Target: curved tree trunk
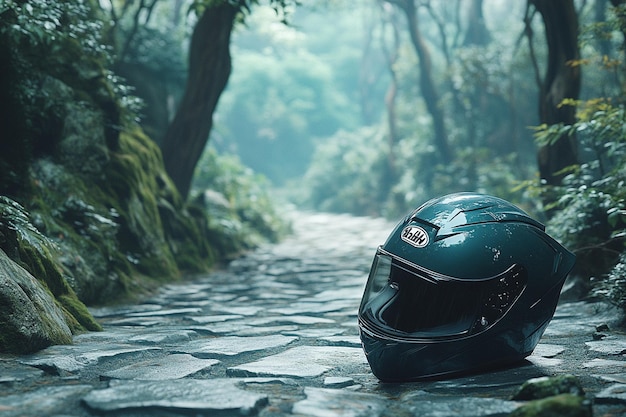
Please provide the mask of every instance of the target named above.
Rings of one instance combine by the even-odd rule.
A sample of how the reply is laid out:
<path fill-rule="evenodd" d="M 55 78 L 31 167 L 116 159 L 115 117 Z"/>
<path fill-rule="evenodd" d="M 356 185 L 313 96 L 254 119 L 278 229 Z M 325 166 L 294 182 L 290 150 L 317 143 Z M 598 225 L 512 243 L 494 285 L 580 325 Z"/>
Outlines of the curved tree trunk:
<path fill-rule="evenodd" d="M 578 99 L 581 85 L 581 73 L 580 66 L 572 63 L 580 59 L 578 43 L 578 19 L 574 5 L 573 0 L 529 0 L 542 15 L 548 47 L 548 59 L 546 75 L 540 86 L 540 98 L 539 109 L 541 122 L 550 125 L 561 123 L 566 124 L 572 124 L 576 121 L 575 116 L 576 108 L 571 105 L 559 106 L 564 99 Z M 540 176 L 548 185 L 559 185 L 564 175 L 558 172 L 567 167 L 578 163 L 577 147 L 575 137 L 564 135 L 554 145 L 541 147 L 538 152 L 538 161 Z"/>
<path fill-rule="evenodd" d="M 235 18 L 239 10 L 237 6 L 225 2 L 218 5 L 207 8 L 195 26 L 191 41 L 189 55 L 189 71 L 186 89 L 177 112 L 162 141 L 161 146 L 166 170 L 184 199 L 188 196 L 195 167 L 206 145 L 213 122 L 212 116 L 220 96 L 226 86 L 231 71 L 230 38 Z"/>
<path fill-rule="evenodd" d="M 408 23 L 411 41 L 418 57 L 420 73 L 420 88 L 427 108 L 433 120 L 434 136 L 434 143 L 439 155 L 440 162 L 447 163 L 451 161 L 453 156 L 448 142 L 448 138 L 444 120 L 444 113 L 441 107 L 440 100 L 440 96 L 436 88 L 432 71 L 432 62 L 429 50 L 424 40 L 418 25 L 417 12 L 414 0 L 387 0 L 387 1 L 400 7 L 406 15 Z"/>

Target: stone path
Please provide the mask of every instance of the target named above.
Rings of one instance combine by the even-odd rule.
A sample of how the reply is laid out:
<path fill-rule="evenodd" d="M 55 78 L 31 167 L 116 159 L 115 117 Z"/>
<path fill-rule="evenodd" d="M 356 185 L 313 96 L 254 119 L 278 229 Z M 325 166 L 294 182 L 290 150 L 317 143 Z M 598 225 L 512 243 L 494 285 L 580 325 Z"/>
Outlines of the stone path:
<path fill-rule="evenodd" d="M 281 244 L 265 247 L 231 264 L 227 269 L 180 284 L 166 286 L 155 296 L 138 305 L 93 309 L 105 331 L 77 336 L 72 346 L 55 346 L 30 356 L 0 355 L 0 416 L 207 416 L 220 415 L 299 416 L 504 416 L 522 404 L 509 398 L 523 382 L 536 377 L 569 374 L 578 376 L 597 416 L 626 416 L 626 335 L 615 330 L 616 311 L 599 303 L 562 303 L 536 351 L 528 360 L 513 368 L 448 380 L 400 384 L 380 384 L 371 373 L 360 346 L 355 316 L 376 245 L 383 243 L 393 225 L 383 220 L 334 215 L 299 213 L 294 219 L 296 234 Z"/>

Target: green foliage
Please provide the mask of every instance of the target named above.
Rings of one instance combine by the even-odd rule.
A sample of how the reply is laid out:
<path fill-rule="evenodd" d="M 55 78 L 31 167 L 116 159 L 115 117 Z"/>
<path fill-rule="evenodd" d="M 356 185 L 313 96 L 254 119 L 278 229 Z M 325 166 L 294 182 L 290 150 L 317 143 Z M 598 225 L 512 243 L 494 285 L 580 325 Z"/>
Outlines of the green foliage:
<path fill-rule="evenodd" d="M 394 218 L 402 215 L 433 196 L 462 191 L 474 191 L 490 193 L 518 203 L 525 203 L 523 194 L 516 189 L 520 171 L 524 169 L 515 153 L 498 156 L 486 148 L 457 148 L 457 159 L 447 165 L 432 165 L 433 148 L 416 136 L 405 138 L 390 150 L 388 138 L 379 127 L 367 127 L 354 132 L 340 132 L 317 145 L 311 165 L 303 179 L 297 183 L 298 190 L 292 192 L 298 202 L 319 210 L 335 212 L 348 212 L 363 215 L 381 215 Z"/>
<path fill-rule="evenodd" d="M 126 110 L 123 114 L 133 120 L 132 113 L 138 109 L 138 101 L 130 93 L 127 87 L 106 66 L 111 63 L 110 49 L 101 40 L 102 24 L 89 1 L 81 0 L 77 1 L 61 0 L 52 2 L 44 0 L 32 0 L 25 2 L 4 0 L 4 9 L 0 11 L 0 34 L 9 45 L 22 51 L 24 60 L 35 70 L 44 71 L 73 86 L 89 84 L 93 86 L 94 98 L 102 100 L 117 100 L 117 105 Z M 36 97 L 43 93 L 37 92 L 39 85 L 25 85 L 24 96 L 33 101 L 38 98 L 45 99 L 50 97 Z"/>
<path fill-rule="evenodd" d="M 344 13 L 333 17 L 335 24 L 327 26 L 325 17 L 298 9 L 290 18 L 290 25 L 281 24 L 272 8 L 258 6 L 246 20 L 246 26 L 237 26 L 232 39 L 233 71 L 227 88 L 220 99 L 211 140 L 220 152 L 237 154 L 245 165 L 264 175 L 276 186 L 282 186 L 289 180 L 303 175 L 314 151 L 314 142 L 332 135 L 340 129 L 351 130 L 360 124 L 359 93 L 359 64 L 362 58 L 357 46 L 361 42 L 353 14 Z M 378 119 L 382 105 L 382 93 L 376 105 Z M 381 72 L 380 63 L 375 63 L 373 71 Z M 329 43 L 340 48 L 329 48 Z M 335 41 L 341 36 L 341 42 Z"/>
<path fill-rule="evenodd" d="M 100 43 L 99 38 L 100 23 L 89 19 L 90 10 L 83 0 L 75 1 L 62 1 L 32 0 L 26 1 L 4 0 L 0 8 L 4 30 L 9 35 L 8 40 L 13 43 L 22 45 L 26 50 L 30 50 L 48 47 L 53 48 L 52 52 L 58 52 L 60 44 L 77 42 L 81 53 L 94 57 L 106 56 L 106 48 Z"/>
<path fill-rule="evenodd" d="M 576 134 L 587 162 L 569 168 L 570 175 L 565 178 L 561 198 L 557 203 L 559 208 L 577 204 L 577 200 L 589 200 L 585 205 L 599 209 L 603 212 L 604 221 L 611 231 L 610 235 L 598 236 L 610 239 L 621 238 L 625 231 L 626 220 L 624 211 L 626 170 L 624 168 L 626 161 L 626 111 L 624 106 L 613 106 L 604 102 L 588 102 L 586 106 L 594 106 L 595 112 L 584 107 L 579 114 L 579 121 L 571 126 L 556 125 L 552 126 L 545 126 L 538 130 L 537 137 L 544 143 L 551 143 L 556 136 Z"/>
<path fill-rule="evenodd" d="M 555 203 L 547 208 L 553 212 L 548 226 L 555 236 L 577 254 L 577 270 L 585 277 L 590 277 L 596 293 L 607 296 L 626 309 L 624 282 L 620 275 L 626 250 L 626 129 L 626 111 L 623 105 L 613 106 L 604 100 L 594 100 L 581 104 L 578 121 L 570 126 L 559 125 L 538 127 L 537 136 L 542 143 L 552 143 L 558 136 L 576 134 L 586 162 L 569 168 L 562 187 L 552 188 L 542 187 L 541 191 L 558 197 Z"/>
<path fill-rule="evenodd" d="M 396 81 L 394 117 L 395 126 L 394 137 L 390 138 L 384 133 L 368 134 L 366 129 L 343 127 L 354 133 L 342 133 L 320 140 L 303 185 L 315 188 L 309 193 L 311 206 L 318 209 L 383 215 L 395 218 L 434 196 L 459 191 L 477 191 L 493 194 L 525 206 L 530 205 L 524 194 L 515 189 L 517 182 L 532 175 L 536 170 L 536 152 L 528 126 L 535 121 L 536 95 L 529 93 L 534 86 L 529 58 L 516 50 L 507 20 L 497 24 L 504 27 L 489 45 L 461 48 L 449 39 L 461 28 L 451 24 L 445 28 L 450 46 L 445 57 L 438 48 L 431 49 L 435 87 L 440 93 L 438 101 L 446 116 L 447 140 L 455 156 L 448 164 L 440 164 L 433 141 L 434 135 L 433 123 L 422 96 L 417 71 L 419 64 L 406 33 L 402 33 L 395 45 L 388 27 L 377 28 L 375 40 L 367 48 L 384 50 L 378 62 L 382 71 L 392 71 Z M 436 22 L 420 14 L 424 28 L 430 42 L 437 31 Z M 347 167 L 343 155 L 358 154 L 359 163 Z M 389 127 L 376 114 L 377 127 L 371 131 L 385 132 Z M 396 54 L 397 58 L 389 68 L 385 68 L 385 58 Z M 445 5 L 435 6 L 437 12 L 445 13 Z M 380 78 L 379 83 L 386 87 L 387 78 Z"/>
<path fill-rule="evenodd" d="M 268 177 L 274 184 L 283 185 L 286 180 L 303 174 L 313 151 L 312 138 L 330 136 L 341 126 L 355 126 L 352 106 L 340 89 L 335 87 L 333 68 L 306 50 L 289 51 L 289 58 L 285 59 L 278 54 L 267 54 L 261 52 L 238 50 L 233 63 L 235 69 L 227 90 L 220 101 L 217 123 L 219 134 L 215 139 L 222 143 L 228 142 L 245 164 Z M 236 71 L 239 67 L 246 71 Z"/>
<path fill-rule="evenodd" d="M 206 148 L 197 166 L 192 189 L 192 193 L 200 204 L 205 207 L 209 218 L 209 228 L 212 232 L 211 238 L 224 257 L 231 257 L 265 242 L 275 242 L 289 232 L 290 226 L 286 220 L 284 211 L 277 208 L 277 202 L 272 198 L 267 180 L 261 175 L 242 165 L 237 157 L 230 155 L 220 155 L 211 147 Z"/>
<path fill-rule="evenodd" d="M 56 153 L 65 117 L 68 113 L 67 102 L 72 101 L 94 104 L 104 110 L 105 134 L 108 145 L 115 146 L 119 124 L 134 120 L 138 102 L 130 95 L 127 87 L 107 69 L 110 59 L 109 50 L 100 40 L 101 22 L 95 17 L 90 1 L 56 1 L 52 2 L 41 0 L 24 1 L 4 0 L 0 9 L 0 99 L 5 106 L 0 119 L 3 135 L 0 152 L 2 156 L 0 164 L 0 191 L 13 196 L 26 191 L 30 184 L 24 181 L 28 165 L 33 158 Z"/>
<path fill-rule="evenodd" d="M 595 293 L 600 296 L 611 301 L 626 310 L 626 252 L 622 252 L 617 263 L 615 265 L 608 273 L 605 279 L 600 279 L 595 282 Z"/>
<path fill-rule="evenodd" d="M 386 187 L 390 187 L 389 178 L 389 148 L 380 129 L 373 127 L 366 127 L 353 132 L 340 131 L 323 142 L 318 143 L 312 162 L 303 180 L 291 185 L 300 189 L 299 201 L 319 210 L 335 212 L 346 212 L 362 215 L 375 215 L 385 211 Z"/>
<path fill-rule="evenodd" d="M 626 309 L 626 283 L 624 279 L 624 265 L 626 250 L 626 113 L 623 97 L 623 51 L 625 7 L 608 7 L 607 19 L 603 22 L 592 22 L 583 26 L 580 41 L 584 59 L 574 64 L 584 66 L 583 96 L 590 97 L 585 100 L 564 100 L 559 106 L 574 106 L 577 110 L 577 121 L 571 125 L 542 125 L 535 128 L 535 139 L 540 146 L 550 146 L 560 138 L 567 137 L 578 142 L 580 163 L 566 168 L 560 173 L 565 175 L 560 187 L 550 187 L 536 182 L 527 189 L 541 200 L 549 202 L 545 208 L 550 217 L 547 226 L 550 233 L 576 253 L 578 259 L 573 273 L 583 279 L 591 295 L 600 296 Z"/>

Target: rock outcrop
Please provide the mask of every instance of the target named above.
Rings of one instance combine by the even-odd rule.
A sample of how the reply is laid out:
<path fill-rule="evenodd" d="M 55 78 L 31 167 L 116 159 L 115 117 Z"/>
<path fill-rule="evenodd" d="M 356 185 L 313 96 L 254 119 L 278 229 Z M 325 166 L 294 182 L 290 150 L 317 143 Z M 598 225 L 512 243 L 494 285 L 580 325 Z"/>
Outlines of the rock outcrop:
<path fill-rule="evenodd" d="M 66 344 L 72 342 L 72 333 L 64 317 L 62 310 L 56 303 L 52 294 L 43 287 L 40 282 L 27 271 L 14 262 L 0 248 L 0 304 L 2 312 L 0 316 L 0 351 L 25 353 L 39 350 L 53 344 Z"/>
<path fill-rule="evenodd" d="M 165 172 L 159 147 L 143 133 L 137 122 L 137 110 L 127 88 L 111 72 L 109 51 L 102 43 L 96 8 L 88 2 L 30 2 L 23 8 L 21 2 L 9 1 L 0 11 L 0 101 L 4 106 L 0 116 L 0 247 L 5 254 L 3 266 L 12 265 L 11 260 L 33 276 L 27 288 L 18 284 L 13 272 L 4 274 L 0 315 L 0 352 L 20 350 L 24 353 L 51 343 L 71 342 L 70 333 L 100 329 L 84 305 L 116 302 L 142 295 L 165 281 L 177 279 L 183 271 L 207 271 L 216 259 L 210 241 L 205 212 L 188 207 Z M 64 320 L 67 324 L 63 330 L 51 330 Z M 24 343 L 27 334 L 32 340 Z"/>

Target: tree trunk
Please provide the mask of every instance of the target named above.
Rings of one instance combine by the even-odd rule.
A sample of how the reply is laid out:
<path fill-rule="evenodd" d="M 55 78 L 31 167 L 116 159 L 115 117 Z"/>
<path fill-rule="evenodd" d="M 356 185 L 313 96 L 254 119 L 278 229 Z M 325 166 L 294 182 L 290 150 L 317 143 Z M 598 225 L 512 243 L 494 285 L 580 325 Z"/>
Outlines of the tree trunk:
<path fill-rule="evenodd" d="M 161 146 L 166 170 L 184 199 L 188 196 L 195 167 L 208 140 L 213 121 L 212 117 L 220 96 L 226 86 L 231 71 L 230 38 L 235 18 L 239 10 L 236 6 L 225 2 L 206 9 L 194 29 L 189 50 L 189 69 L 186 89 L 177 112 L 162 141 Z"/>
<path fill-rule="evenodd" d="M 385 17 L 383 23 L 385 26 L 389 24 L 393 35 L 391 45 L 388 46 L 384 41 L 382 47 L 390 77 L 390 83 L 385 96 L 385 103 L 387 114 L 388 138 L 389 149 L 388 166 L 388 188 L 392 189 L 392 183 L 396 181 L 396 171 L 395 148 L 400 139 L 398 124 L 396 107 L 398 88 L 398 76 L 395 66 L 399 57 L 400 43 L 400 35 L 396 15 L 392 7 L 389 11 L 385 12 L 384 2 L 378 2 Z"/>
<path fill-rule="evenodd" d="M 578 20 L 573 0 L 529 0 L 542 16 L 548 48 L 548 59 L 546 75 L 540 86 L 540 98 L 539 109 L 541 122 L 550 125 L 561 123 L 571 125 L 576 121 L 575 114 L 576 108 L 571 105 L 559 106 L 564 99 L 578 99 L 581 85 L 581 73 L 580 66 L 574 62 L 580 59 L 578 43 Z M 552 145 L 541 147 L 538 152 L 538 161 L 540 177 L 549 185 L 559 185 L 564 175 L 560 171 L 567 167 L 578 163 L 578 157 L 575 137 L 564 135 Z"/>
<path fill-rule="evenodd" d="M 488 45 L 491 41 L 491 36 L 489 30 L 486 25 L 483 14 L 483 0 L 471 0 L 469 5 L 467 23 L 468 25 L 463 43 L 464 46 L 470 46 L 474 45 L 479 46 L 483 46 Z"/>
<path fill-rule="evenodd" d="M 418 57 L 420 73 L 420 88 L 427 108 L 433 120 L 434 138 L 434 143 L 439 155 L 439 159 L 441 163 L 449 163 L 452 159 L 452 152 L 449 145 L 444 119 L 444 113 L 441 107 L 440 96 L 436 88 L 432 72 L 432 63 L 430 53 L 419 28 L 416 9 L 414 0 L 386 0 L 399 6 L 404 12 L 407 18 L 411 40 Z"/>

